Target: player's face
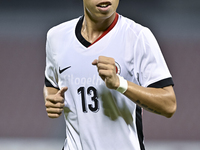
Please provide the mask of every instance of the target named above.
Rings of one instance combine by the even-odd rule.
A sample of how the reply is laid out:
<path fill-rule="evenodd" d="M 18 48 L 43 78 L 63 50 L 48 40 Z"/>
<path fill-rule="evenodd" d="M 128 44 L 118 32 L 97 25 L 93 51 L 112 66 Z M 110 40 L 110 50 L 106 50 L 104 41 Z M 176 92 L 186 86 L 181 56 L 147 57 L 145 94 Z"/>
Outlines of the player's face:
<path fill-rule="evenodd" d="M 105 19 L 111 17 L 113 14 L 114 16 L 117 9 L 119 2 L 119 0 L 83 0 L 84 8 L 85 15 L 86 15 L 91 18 L 95 20 L 98 19 Z"/>

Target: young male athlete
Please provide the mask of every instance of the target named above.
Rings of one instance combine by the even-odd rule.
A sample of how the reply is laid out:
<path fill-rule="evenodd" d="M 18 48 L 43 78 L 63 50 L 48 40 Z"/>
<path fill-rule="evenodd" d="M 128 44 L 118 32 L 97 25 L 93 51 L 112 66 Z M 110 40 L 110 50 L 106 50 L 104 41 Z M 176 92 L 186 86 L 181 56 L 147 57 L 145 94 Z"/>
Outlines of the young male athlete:
<path fill-rule="evenodd" d="M 66 123 L 66 138 L 63 150 L 144 150 L 142 127 L 142 108 L 157 114 L 169 117 L 173 115 L 176 109 L 176 100 L 173 88 L 173 81 L 156 40 L 149 29 L 138 24 L 133 21 L 118 14 L 116 10 L 118 6 L 119 0 L 83 0 L 84 11 L 84 15 L 80 17 L 51 28 L 47 35 L 46 52 L 45 84 L 44 89 L 45 104 L 47 113 L 50 118 L 56 118 L 60 116 L 63 109 Z"/>

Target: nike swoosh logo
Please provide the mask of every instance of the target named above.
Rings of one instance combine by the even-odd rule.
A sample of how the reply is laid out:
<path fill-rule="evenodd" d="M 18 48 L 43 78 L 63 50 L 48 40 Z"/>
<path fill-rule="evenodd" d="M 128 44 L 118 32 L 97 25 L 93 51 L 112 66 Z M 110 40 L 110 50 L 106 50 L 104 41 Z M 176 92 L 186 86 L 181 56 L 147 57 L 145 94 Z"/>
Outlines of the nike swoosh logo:
<path fill-rule="evenodd" d="M 66 70 L 72 67 L 70 66 L 67 67 L 63 69 L 62 68 L 61 70 L 59 66 L 59 71 L 60 74 Z"/>

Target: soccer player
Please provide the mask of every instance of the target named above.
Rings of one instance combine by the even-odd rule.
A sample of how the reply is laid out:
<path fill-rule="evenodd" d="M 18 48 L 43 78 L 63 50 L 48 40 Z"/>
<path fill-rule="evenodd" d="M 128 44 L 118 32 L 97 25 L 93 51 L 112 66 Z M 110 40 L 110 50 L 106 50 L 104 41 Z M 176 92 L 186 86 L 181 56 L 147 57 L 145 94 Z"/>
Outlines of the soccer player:
<path fill-rule="evenodd" d="M 84 11 L 84 15 L 69 21 L 63 23 L 50 29 L 47 35 L 46 50 L 46 58 L 45 81 L 44 92 L 45 104 L 47 113 L 50 118 L 58 118 L 64 110 L 66 126 L 66 138 L 63 149 L 66 150 L 145 150 L 144 145 L 142 127 L 142 110 L 143 108 L 149 111 L 170 118 L 176 110 L 176 99 L 173 87 L 173 80 L 163 57 L 161 51 L 155 38 L 149 29 L 121 15 L 116 12 L 120 0 L 83 0 Z"/>

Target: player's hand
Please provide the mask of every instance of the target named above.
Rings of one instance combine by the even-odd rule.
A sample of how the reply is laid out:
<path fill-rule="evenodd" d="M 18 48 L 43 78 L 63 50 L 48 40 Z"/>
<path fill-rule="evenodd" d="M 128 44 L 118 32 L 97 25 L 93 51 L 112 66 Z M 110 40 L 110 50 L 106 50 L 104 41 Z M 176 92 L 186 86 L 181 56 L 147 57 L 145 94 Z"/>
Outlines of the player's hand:
<path fill-rule="evenodd" d="M 117 89 L 119 85 L 119 79 L 117 75 L 116 76 L 116 71 L 115 60 L 112 58 L 103 56 L 99 56 L 99 58 L 94 60 L 92 63 L 92 65 L 96 65 L 98 70 L 99 75 L 105 83 L 108 88 L 113 89 Z"/>
<path fill-rule="evenodd" d="M 45 100 L 45 104 L 48 117 L 53 118 L 59 118 L 57 117 L 61 116 L 64 106 L 64 94 L 67 90 L 68 89 L 67 87 L 63 87 L 62 89 L 58 91 L 55 95 L 50 95 L 46 96 Z"/>

